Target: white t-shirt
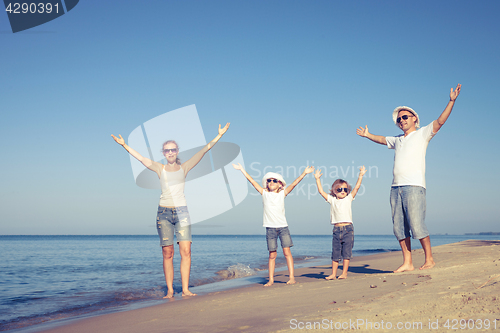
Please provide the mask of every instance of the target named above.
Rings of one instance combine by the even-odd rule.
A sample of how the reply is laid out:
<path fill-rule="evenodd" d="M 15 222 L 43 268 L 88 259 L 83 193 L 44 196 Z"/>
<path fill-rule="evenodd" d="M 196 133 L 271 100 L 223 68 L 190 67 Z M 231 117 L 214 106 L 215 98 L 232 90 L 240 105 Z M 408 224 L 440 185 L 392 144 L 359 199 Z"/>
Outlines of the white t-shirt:
<path fill-rule="evenodd" d="M 332 225 L 338 223 L 348 222 L 352 223 L 352 212 L 351 205 L 354 198 L 350 192 L 344 199 L 339 199 L 329 194 L 327 202 L 331 205 L 330 209 L 331 223 Z"/>
<path fill-rule="evenodd" d="M 393 181 L 392 186 L 402 186 L 409 185 L 425 187 L 425 160 L 426 150 L 429 142 L 436 133 L 433 133 L 433 123 L 430 124 L 405 136 L 403 134 L 395 137 L 386 137 L 387 145 L 389 149 L 395 149 L 395 153 L 393 175 Z"/>
<path fill-rule="evenodd" d="M 279 228 L 288 226 L 285 216 L 285 207 L 284 205 L 285 191 L 283 190 L 278 193 L 270 192 L 263 190 L 262 194 L 263 204 L 263 227 Z"/>

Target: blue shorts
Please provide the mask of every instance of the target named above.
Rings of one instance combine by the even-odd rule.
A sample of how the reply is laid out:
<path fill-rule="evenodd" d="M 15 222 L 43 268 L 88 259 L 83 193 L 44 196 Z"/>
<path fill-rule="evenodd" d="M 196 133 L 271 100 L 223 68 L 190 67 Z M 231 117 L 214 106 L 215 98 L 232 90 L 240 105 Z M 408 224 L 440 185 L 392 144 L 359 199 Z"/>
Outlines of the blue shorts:
<path fill-rule="evenodd" d="M 340 262 L 343 259 L 352 259 L 352 251 L 354 243 L 354 234 L 353 223 L 347 225 L 341 226 L 334 225 L 332 235 L 332 255 L 331 257 L 332 261 Z"/>
<path fill-rule="evenodd" d="M 277 242 L 278 236 L 281 243 L 282 248 L 289 248 L 293 246 L 293 244 L 290 233 L 288 227 L 276 228 L 272 228 L 266 227 L 266 236 L 268 251 L 270 252 L 277 251 L 278 246 Z"/>
<path fill-rule="evenodd" d="M 191 223 L 188 210 L 186 206 L 171 208 L 163 207 L 159 206 L 157 214 L 156 223 L 158 234 L 160 238 L 161 247 L 173 245 L 174 241 L 174 232 L 177 239 L 177 243 L 181 241 L 192 241 L 191 234 Z"/>
<path fill-rule="evenodd" d="M 391 188 L 391 192 L 390 199 L 392 212 L 393 226 L 393 231 L 398 240 L 402 240 L 406 238 L 410 237 L 410 230 L 414 239 L 421 239 L 430 235 L 425 224 L 426 202 L 426 188 L 419 186 L 398 186 Z"/>

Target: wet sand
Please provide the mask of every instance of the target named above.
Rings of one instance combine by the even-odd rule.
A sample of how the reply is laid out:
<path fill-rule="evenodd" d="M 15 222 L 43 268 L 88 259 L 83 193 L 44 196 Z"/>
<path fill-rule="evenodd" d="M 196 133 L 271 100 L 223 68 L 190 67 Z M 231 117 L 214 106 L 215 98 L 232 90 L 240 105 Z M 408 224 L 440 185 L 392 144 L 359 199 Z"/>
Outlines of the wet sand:
<path fill-rule="evenodd" d="M 468 325 L 467 331 L 500 332 L 500 241 L 483 241 L 469 240 L 464 242 L 432 247 L 436 266 L 428 270 L 417 270 L 424 261 L 423 250 L 413 250 L 414 272 L 392 273 L 402 262 L 401 252 L 393 252 L 352 258 L 347 279 L 327 281 L 323 279 L 331 273 L 331 266 L 316 266 L 296 269 L 297 284 L 286 285 L 288 271 L 277 272 L 274 285 L 268 288 L 258 283 L 247 287 L 168 301 L 159 305 L 76 320 L 60 326 L 38 331 L 71 333 L 106 332 L 114 333 L 135 332 L 279 332 L 352 330 L 363 331 L 392 332 L 400 328 L 407 332 L 447 332 Z M 342 272 L 340 264 L 338 275 Z"/>

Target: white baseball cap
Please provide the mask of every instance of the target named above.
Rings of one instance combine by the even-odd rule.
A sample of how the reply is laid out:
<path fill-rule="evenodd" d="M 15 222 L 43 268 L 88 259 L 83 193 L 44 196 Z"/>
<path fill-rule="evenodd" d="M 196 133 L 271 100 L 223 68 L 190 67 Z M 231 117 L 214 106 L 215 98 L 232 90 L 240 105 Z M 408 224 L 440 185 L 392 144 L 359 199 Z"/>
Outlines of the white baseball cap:
<path fill-rule="evenodd" d="M 397 121 L 398 113 L 403 110 L 409 111 L 410 112 L 417 118 L 416 122 L 415 127 L 418 128 L 420 127 L 420 123 L 418 114 L 411 108 L 406 106 L 400 106 L 393 110 L 393 120 L 396 126 L 398 126 Z"/>
<path fill-rule="evenodd" d="M 272 178 L 279 180 L 283 185 L 284 188 L 286 185 L 286 183 L 281 175 L 277 173 L 272 172 L 268 172 L 268 174 L 267 172 L 262 180 L 262 184 L 264 188 L 267 188 L 267 179 L 274 179 Z"/>

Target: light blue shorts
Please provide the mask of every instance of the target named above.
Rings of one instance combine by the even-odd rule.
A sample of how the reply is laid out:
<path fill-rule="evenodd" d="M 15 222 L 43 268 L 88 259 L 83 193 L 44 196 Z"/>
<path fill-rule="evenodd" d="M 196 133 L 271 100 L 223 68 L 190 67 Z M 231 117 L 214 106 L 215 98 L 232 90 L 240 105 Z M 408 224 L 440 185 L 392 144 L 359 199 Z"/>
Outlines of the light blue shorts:
<path fill-rule="evenodd" d="M 394 235 L 400 240 L 410 237 L 410 231 L 413 238 L 416 239 L 421 239 L 430 235 L 425 224 L 426 202 L 426 188 L 419 186 L 396 186 L 391 188 L 391 193 L 390 198 L 392 213 Z"/>
<path fill-rule="evenodd" d="M 181 241 L 192 241 L 191 234 L 191 223 L 188 210 L 186 206 L 171 208 L 163 207 L 159 206 L 157 214 L 156 223 L 158 234 L 160 238 L 161 247 L 173 245 L 174 241 L 174 232 L 177 239 L 177 243 Z"/>
<path fill-rule="evenodd" d="M 272 228 L 266 227 L 266 236 L 268 251 L 270 252 L 277 251 L 278 246 L 277 242 L 278 236 L 281 243 L 282 248 L 289 248 L 293 246 L 293 244 L 290 233 L 288 227 L 276 228 Z"/>

